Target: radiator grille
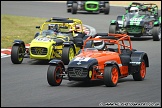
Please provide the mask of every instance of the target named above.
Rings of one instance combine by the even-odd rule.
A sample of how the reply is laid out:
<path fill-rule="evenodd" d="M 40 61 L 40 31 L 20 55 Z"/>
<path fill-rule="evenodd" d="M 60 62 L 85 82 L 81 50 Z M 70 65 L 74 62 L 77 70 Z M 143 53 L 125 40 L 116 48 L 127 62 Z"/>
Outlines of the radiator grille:
<path fill-rule="evenodd" d="M 34 55 L 47 55 L 48 49 L 43 47 L 32 47 L 31 49 L 31 53 Z"/>
<path fill-rule="evenodd" d="M 88 73 L 88 70 L 83 68 L 68 68 L 69 76 L 72 77 L 78 77 L 83 78 L 87 77 Z"/>

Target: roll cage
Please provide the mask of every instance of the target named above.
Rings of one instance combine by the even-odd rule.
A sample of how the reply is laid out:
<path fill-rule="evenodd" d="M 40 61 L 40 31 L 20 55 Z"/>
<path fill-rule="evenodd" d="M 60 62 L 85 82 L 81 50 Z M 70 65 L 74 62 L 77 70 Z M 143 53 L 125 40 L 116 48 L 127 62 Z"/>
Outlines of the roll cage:
<path fill-rule="evenodd" d="M 119 52 L 117 53 L 121 54 L 121 49 L 127 49 L 131 51 L 132 51 L 132 45 L 131 40 L 129 35 L 125 34 L 110 34 L 110 33 L 106 35 L 98 34 L 94 37 L 93 36 L 89 36 L 84 42 L 83 47 L 83 52 L 88 41 L 99 41 L 103 40 L 106 44 L 107 45 L 112 45 L 116 44 L 117 46 L 117 51 L 115 52 Z M 103 36 L 99 38 L 94 38 L 97 36 Z M 126 43 L 127 40 L 127 45 Z"/>
<path fill-rule="evenodd" d="M 37 26 L 35 27 L 40 29 L 40 33 L 44 30 L 48 28 L 46 27 L 50 24 L 57 24 L 59 29 L 61 27 L 63 26 L 66 26 L 67 28 L 68 30 L 69 28 L 69 32 L 72 32 L 74 37 L 75 33 L 80 32 L 78 33 L 83 33 L 84 32 L 83 29 L 83 24 L 81 20 L 72 18 L 65 18 L 57 17 L 53 17 L 43 23 L 40 28 L 40 26 Z"/>
<path fill-rule="evenodd" d="M 125 7 L 126 11 L 126 13 L 128 13 L 131 7 L 135 7 L 139 8 L 139 11 L 146 12 L 150 12 L 151 16 L 152 15 L 158 16 L 158 6 L 156 4 L 152 3 L 143 3 L 133 2 L 127 7 Z"/>

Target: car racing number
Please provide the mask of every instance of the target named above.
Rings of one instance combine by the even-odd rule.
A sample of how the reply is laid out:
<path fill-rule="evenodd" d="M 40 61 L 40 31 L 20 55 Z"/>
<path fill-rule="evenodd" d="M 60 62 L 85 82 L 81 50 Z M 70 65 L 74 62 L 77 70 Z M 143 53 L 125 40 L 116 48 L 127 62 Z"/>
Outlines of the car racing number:
<path fill-rule="evenodd" d="M 131 18 L 130 21 L 142 21 L 142 19 L 140 18 Z"/>
<path fill-rule="evenodd" d="M 87 61 L 91 58 L 89 57 L 84 57 L 86 58 L 82 57 L 78 57 L 73 60 L 75 61 Z"/>
<path fill-rule="evenodd" d="M 51 39 L 46 37 L 44 38 L 36 38 L 37 41 L 43 41 L 47 42 L 51 40 Z"/>

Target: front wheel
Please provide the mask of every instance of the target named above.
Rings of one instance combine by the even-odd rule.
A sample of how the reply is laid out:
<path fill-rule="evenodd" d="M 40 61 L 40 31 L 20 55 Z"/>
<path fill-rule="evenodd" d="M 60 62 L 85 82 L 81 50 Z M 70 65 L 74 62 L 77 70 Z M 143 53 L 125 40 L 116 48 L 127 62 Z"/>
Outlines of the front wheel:
<path fill-rule="evenodd" d="M 140 81 L 144 80 L 146 73 L 146 65 L 144 60 L 143 60 L 140 65 L 140 69 L 139 72 L 133 74 L 133 79 L 136 81 Z"/>
<path fill-rule="evenodd" d="M 159 26 L 157 27 L 153 27 L 152 33 L 153 37 L 153 41 L 159 41 L 161 38 L 161 27 Z"/>
<path fill-rule="evenodd" d="M 119 77 L 119 71 L 116 65 L 111 65 L 113 66 L 107 66 L 105 67 L 103 76 L 104 82 L 107 87 L 115 87 L 117 85 Z"/>
<path fill-rule="evenodd" d="M 75 54 L 73 46 L 69 45 L 71 46 L 66 46 L 63 48 L 62 55 L 62 61 L 63 61 L 65 65 L 69 65 L 67 64 L 74 58 Z"/>
<path fill-rule="evenodd" d="M 63 77 L 62 75 L 59 75 L 63 73 L 62 66 L 60 65 L 55 65 L 57 66 L 51 65 L 48 67 L 47 74 L 47 80 L 49 85 L 54 86 L 59 86 L 61 84 Z"/>
<path fill-rule="evenodd" d="M 115 34 L 116 32 L 116 25 L 110 25 L 109 28 L 109 33 Z"/>
<path fill-rule="evenodd" d="M 23 46 L 24 45 L 13 45 L 11 51 L 11 60 L 13 64 L 21 64 L 23 60 L 25 52 L 24 48 L 25 49 Z"/>

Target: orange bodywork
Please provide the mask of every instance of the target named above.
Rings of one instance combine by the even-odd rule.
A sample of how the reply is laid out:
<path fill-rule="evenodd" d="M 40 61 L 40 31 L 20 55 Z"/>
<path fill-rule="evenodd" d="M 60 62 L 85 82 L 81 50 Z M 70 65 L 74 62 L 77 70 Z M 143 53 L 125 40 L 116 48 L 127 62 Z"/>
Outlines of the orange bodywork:
<path fill-rule="evenodd" d="M 113 44 L 116 44 L 118 47 L 116 52 L 109 51 L 105 50 L 107 51 L 89 50 L 89 49 L 82 50 L 84 51 L 77 56 L 77 57 L 84 58 L 94 58 L 98 61 L 98 65 L 93 67 L 93 71 L 92 75 L 91 80 L 99 79 L 103 79 L 104 68 L 105 66 L 105 62 L 110 61 L 115 61 L 117 64 L 119 68 L 120 72 L 120 78 L 128 76 L 128 66 L 122 66 L 121 60 L 119 55 L 121 54 L 121 47 L 125 48 L 123 49 L 128 49 L 132 50 L 132 46 L 131 44 L 130 37 L 126 34 L 108 34 L 107 39 L 96 38 L 89 37 L 89 38 L 85 40 L 83 47 L 83 49 L 84 49 L 85 46 L 88 41 L 93 40 L 94 42 L 94 40 L 98 41 L 99 40 L 103 40 L 105 42 Z M 125 42 L 123 41 L 128 41 L 129 45 L 125 45 Z M 114 37 L 116 39 L 108 39 L 110 37 Z"/>

